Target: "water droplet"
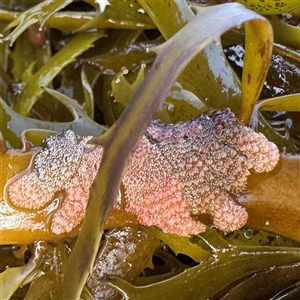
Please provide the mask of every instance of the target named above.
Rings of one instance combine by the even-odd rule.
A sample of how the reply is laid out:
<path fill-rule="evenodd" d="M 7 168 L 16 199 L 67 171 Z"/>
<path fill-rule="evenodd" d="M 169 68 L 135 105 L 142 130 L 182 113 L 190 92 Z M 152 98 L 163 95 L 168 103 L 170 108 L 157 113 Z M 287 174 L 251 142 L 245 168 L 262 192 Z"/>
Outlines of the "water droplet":
<path fill-rule="evenodd" d="M 145 10 L 141 8 L 140 8 L 136 11 L 142 14 L 145 14 Z"/>
<path fill-rule="evenodd" d="M 252 235 L 252 231 L 248 229 L 248 231 L 247 229 L 244 233 L 244 237 L 247 239 L 251 239 Z"/>

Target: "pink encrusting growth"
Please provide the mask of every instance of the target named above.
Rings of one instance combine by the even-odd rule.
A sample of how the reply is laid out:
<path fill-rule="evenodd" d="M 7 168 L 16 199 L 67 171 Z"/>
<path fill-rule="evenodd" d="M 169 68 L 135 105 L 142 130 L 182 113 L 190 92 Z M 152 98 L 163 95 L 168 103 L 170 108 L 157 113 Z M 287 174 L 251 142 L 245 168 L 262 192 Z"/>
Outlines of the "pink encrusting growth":
<path fill-rule="evenodd" d="M 240 124 L 229 109 L 217 111 L 210 115 L 201 115 L 191 121 L 174 124 L 164 124 L 158 121 L 153 122 L 141 139 L 123 178 L 126 201 L 126 210 L 136 214 L 140 223 L 150 226 L 154 225 L 166 232 L 185 236 L 205 231 L 206 225 L 200 222 L 198 217 L 202 214 L 210 214 L 216 227 L 226 231 L 230 231 L 240 228 L 246 223 L 248 215 L 245 209 L 234 201 L 234 197 L 245 190 L 247 178 L 251 171 L 262 172 L 272 170 L 278 161 L 279 155 L 277 147 L 262 135 Z M 63 192 L 64 198 L 53 214 L 50 229 L 57 234 L 68 232 L 82 222 L 89 197 L 89 189 L 96 175 L 102 156 L 102 148 L 86 144 L 90 137 L 77 137 L 69 130 L 59 135 L 46 139 L 46 147 L 37 154 L 32 172 L 15 180 L 8 188 L 9 201 L 14 207 L 28 209 L 41 209 L 50 204 L 59 191 Z"/>
<path fill-rule="evenodd" d="M 41 209 L 50 204 L 57 194 L 57 192 L 64 191 L 65 196 L 58 208 L 53 214 L 50 228 L 53 233 L 60 234 L 69 232 L 79 224 L 83 220 L 89 197 L 89 189 L 98 171 L 102 155 L 102 148 L 86 144 L 91 137 L 76 137 L 73 131 L 68 130 L 59 135 L 49 137 L 45 141 L 45 148 L 40 151 L 35 158 L 34 163 L 34 167 L 31 173 L 18 178 L 8 187 L 9 200 L 16 208 L 32 209 L 36 210 Z"/>
<path fill-rule="evenodd" d="M 57 234 L 69 232 L 83 220 L 89 197 L 89 189 L 96 175 L 99 168 L 102 155 L 102 149 L 98 147 L 94 147 L 91 145 L 87 145 L 86 150 L 83 154 L 81 162 L 70 182 L 66 188 L 66 196 L 60 209 L 55 212 L 52 221 L 50 229 Z"/>
<path fill-rule="evenodd" d="M 31 173 L 21 177 L 9 186 L 9 197 L 12 204 L 18 207 L 29 209 L 38 209 L 44 206 L 52 200 L 54 193 L 64 188 L 76 171 L 80 163 L 86 142 L 86 141 L 92 137 L 85 137 L 78 141 L 74 133 L 70 129 L 59 135 L 53 136 L 45 140 L 45 148 L 40 151 L 35 158 L 34 167 Z"/>
<path fill-rule="evenodd" d="M 271 171 L 275 166 L 279 158 L 279 153 L 276 145 L 270 142 L 262 135 L 240 124 L 233 113 L 228 109 L 215 112 L 209 116 L 203 114 L 190 121 L 173 124 L 164 124 L 158 121 L 153 122 L 141 140 L 137 150 L 134 155 L 124 179 L 125 190 L 127 198 L 127 209 L 138 216 L 139 221 L 145 225 L 156 225 L 166 232 L 187 235 L 197 233 L 205 230 L 205 226 L 197 220 L 197 216 L 203 214 L 210 214 L 213 218 L 213 225 L 225 231 L 230 231 L 240 228 L 246 223 L 248 216 L 246 210 L 234 201 L 234 197 L 245 190 L 247 178 L 251 170 L 258 172 Z"/>
<path fill-rule="evenodd" d="M 151 144 L 145 136 L 143 136 L 135 152 L 131 162 L 124 177 L 123 181 L 125 188 L 126 198 L 126 209 L 136 214 L 140 223 L 150 226 L 154 224 L 168 233 L 176 233 L 180 235 L 195 234 L 204 231 L 206 226 L 192 218 L 186 203 L 182 196 L 182 188 L 181 184 L 176 178 L 172 176 L 173 172 L 171 166 L 165 158 L 161 155 L 159 150 L 155 145 Z"/>

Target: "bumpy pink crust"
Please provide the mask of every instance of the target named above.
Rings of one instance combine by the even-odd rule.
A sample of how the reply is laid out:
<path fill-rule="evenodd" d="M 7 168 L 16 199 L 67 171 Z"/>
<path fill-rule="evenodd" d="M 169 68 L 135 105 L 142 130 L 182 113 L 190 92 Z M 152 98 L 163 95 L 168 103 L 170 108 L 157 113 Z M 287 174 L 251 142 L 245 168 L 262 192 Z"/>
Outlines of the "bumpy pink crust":
<path fill-rule="evenodd" d="M 88 151 L 89 146 L 86 146 L 86 150 L 83 154 L 81 162 L 75 174 L 66 188 L 66 197 L 63 202 L 61 208 L 54 213 L 50 229 L 53 233 L 59 234 L 69 232 L 78 225 L 80 224 L 84 217 L 86 208 L 89 198 L 89 189 L 96 175 L 99 168 L 102 155 L 102 148 L 90 146 L 92 149 Z"/>
<path fill-rule="evenodd" d="M 151 144 L 144 135 L 135 152 L 131 162 L 125 175 L 123 181 L 125 188 L 127 200 L 126 205 L 127 210 L 136 214 L 140 223 L 150 226 L 154 225 L 162 229 L 167 233 L 175 233 L 181 235 L 195 234 L 204 231 L 206 226 L 192 218 L 189 210 L 185 202 L 182 197 L 182 190 L 181 183 L 172 176 L 172 169 L 170 165 L 160 153 L 156 146 Z"/>
<path fill-rule="evenodd" d="M 239 124 L 233 113 L 227 110 L 217 111 L 210 116 L 202 115 L 191 121 L 168 125 L 154 121 L 141 140 L 125 175 L 124 182 L 127 200 L 127 209 L 137 215 L 140 222 L 146 225 L 155 225 L 167 232 L 187 235 L 200 232 L 205 230 L 205 226 L 193 217 L 200 214 L 209 214 L 213 216 L 213 222 L 216 227 L 225 231 L 231 231 L 242 227 L 247 221 L 247 213 L 244 208 L 236 203 L 232 197 L 245 189 L 247 178 L 251 169 L 257 172 L 269 171 L 273 169 L 279 158 L 277 147 L 263 136 L 246 127 Z M 166 190 L 170 193 L 166 197 Z"/>
<path fill-rule="evenodd" d="M 72 130 L 68 130 L 59 135 L 53 136 L 45 140 L 45 148 L 40 151 L 37 155 L 34 162 L 34 167 L 31 173 L 23 176 L 14 181 L 8 188 L 9 202 L 18 208 L 39 210 L 50 204 L 57 192 L 64 190 L 65 196 L 60 207 L 54 212 L 50 227 L 51 231 L 57 234 L 69 232 L 79 224 L 83 220 L 87 203 L 89 198 L 89 189 L 99 168 L 102 155 L 102 149 L 86 143 L 91 137 L 77 138 Z"/>
<path fill-rule="evenodd" d="M 262 135 L 238 123 L 233 113 L 227 109 L 216 112 L 209 116 L 201 115 L 192 121 L 167 125 L 155 120 L 140 141 L 123 179 L 126 197 L 126 210 L 134 213 L 142 224 L 150 226 L 154 225 L 166 232 L 185 236 L 205 231 L 206 226 L 196 218 L 201 214 L 210 214 L 216 227 L 226 231 L 231 231 L 242 227 L 247 221 L 247 211 L 234 201 L 234 197 L 244 190 L 250 170 L 261 172 L 272 170 L 278 161 L 279 155 L 277 148 Z M 50 229 L 57 234 L 68 232 L 82 222 L 89 197 L 89 190 L 99 167 L 102 155 L 102 148 L 85 144 L 90 137 L 78 138 L 69 130 L 61 134 L 46 139 L 46 147 L 37 154 L 32 172 L 17 179 L 8 186 L 8 202 L 19 208 L 40 210 L 50 204 L 59 191 L 65 191 L 59 195 L 65 195 L 60 206 L 54 211 Z"/>
<path fill-rule="evenodd" d="M 17 207 L 29 209 L 38 209 L 44 206 L 50 202 L 55 192 L 59 191 L 65 187 L 72 177 L 80 164 L 86 141 L 91 137 L 86 137 L 78 142 L 73 131 L 69 130 L 59 135 L 53 136 L 45 140 L 46 147 L 39 152 L 36 157 L 34 163 L 34 167 L 31 173 L 23 176 L 14 182 L 9 187 L 9 199 L 12 204 Z"/>

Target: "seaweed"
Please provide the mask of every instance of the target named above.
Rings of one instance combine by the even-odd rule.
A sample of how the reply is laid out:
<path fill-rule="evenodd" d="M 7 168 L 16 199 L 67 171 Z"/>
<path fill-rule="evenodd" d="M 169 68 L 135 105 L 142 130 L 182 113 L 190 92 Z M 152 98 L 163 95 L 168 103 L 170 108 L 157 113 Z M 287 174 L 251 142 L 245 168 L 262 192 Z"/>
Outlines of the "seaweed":
<path fill-rule="evenodd" d="M 224 4 L 208 1 L 207 8 L 200 5 L 189 6 L 186 1 L 158 1 L 145 0 L 107 1 L 100 6 L 98 1 L 75 2 L 71 1 L 55 2 L 46 0 L 34 6 L 24 1 L 2 1 L 0 12 L 1 45 L 0 67 L 0 113 L 1 199 L 0 224 L 1 261 L 6 261 L 8 268 L 1 273 L 2 299 L 97 299 L 101 298 L 112 299 L 191 299 L 228 299 L 245 298 L 245 290 L 253 290 L 253 299 L 277 295 L 299 295 L 299 223 L 299 156 L 282 155 L 277 168 L 270 173 L 250 176 L 248 190 L 237 199 L 249 211 L 248 231 L 236 231 L 233 239 L 224 238 L 215 228 L 207 228 L 206 232 L 192 237 L 181 237 L 164 233 L 156 228 L 140 226 L 134 216 L 124 210 L 124 196 L 120 183 L 131 156 L 140 138 L 154 117 L 169 122 L 187 120 L 202 112 L 228 107 L 236 114 L 242 124 L 249 124 L 262 132 L 283 151 L 294 153 L 299 152 L 295 136 L 281 134 L 264 112 L 292 111 L 299 112 L 299 93 L 264 99 L 265 81 L 272 55 L 274 25 L 275 40 L 293 47 L 299 47 L 293 38 L 288 40 L 282 32 L 289 32 L 290 27 L 279 24 L 278 16 L 266 18 L 236 3 Z M 94 136 L 90 143 L 104 148 L 100 169 L 90 189 L 90 198 L 83 223 L 70 233 L 55 235 L 48 229 L 49 211 L 21 211 L 10 207 L 4 200 L 5 187 L 12 177 L 31 170 L 33 159 L 41 148 L 46 137 L 68 130 L 73 130 L 77 136 Z M 241 79 L 223 52 L 223 45 L 234 45 L 244 43 L 245 52 Z M 269 282 L 280 282 L 279 288 L 260 290 L 261 282 L 265 276 Z M 282 52 L 297 63 L 300 54 L 281 48 Z M 254 241 L 253 230 L 257 230 L 262 236 L 258 241 Z M 276 240 L 277 244 L 267 244 L 270 239 Z M 10 257 L 19 256 L 25 259 L 15 260 Z M 295 120 L 290 129 L 298 127 Z M 282 275 L 290 278 L 280 281 Z M 292 36 L 297 38 L 296 28 Z M 281 238 L 279 233 L 290 238 Z"/>

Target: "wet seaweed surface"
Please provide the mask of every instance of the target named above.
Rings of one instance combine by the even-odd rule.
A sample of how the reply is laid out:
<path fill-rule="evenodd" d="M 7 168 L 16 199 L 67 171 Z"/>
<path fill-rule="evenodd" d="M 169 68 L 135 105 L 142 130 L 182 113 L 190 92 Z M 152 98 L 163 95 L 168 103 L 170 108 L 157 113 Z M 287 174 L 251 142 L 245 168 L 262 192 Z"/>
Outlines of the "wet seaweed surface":
<path fill-rule="evenodd" d="M 64 293 L 74 295 L 66 274 L 74 273 L 76 293 L 80 299 L 198 299 L 224 300 L 229 299 L 300 299 L 299 171 L 299 118 L 300 104 L 299 87 L 300 65 L 298 28 L 299 8 L 277 17 L 278 8 L 272 8 L 268 20 L 236 3 L 222 4 L 217 1 L 194 1 L 192 7 L 185 1 L 118 0 L 100 1 L 5 1 L 0 3 L 0 132 L 0 183 L 1 187 L 0 218 L 0 261 L 1 299 L 62 299 Z M 273 171 L 257 175 L 245 168 L 249 180 L 246 188 L 234 189 L 226 185 L 226 197 L 250 216 L 236 228 L 215 228 L 210 214 L 219 215 L 219 208 L 200 208 L 189 202 L 190 210 L 197 210 L 196 218 L 204 227 L 190 235 L 186 227 L 180 229 L 181 235 L 169 233 L 166 226 L 159 228 L 140 220 L 139 212 L 148 211 L 155 217 L 156 210 L 142 192 L 145 201 L 139 209 L 129 210 L 127 186 L 135 180 L 132 173 L 126 183 L 118 186 L 118 197 L 108 205 L 84 217 L 87 200 L 93 201 L 100 192 L 95 188 L 100 182 L 96 174 L 100 163 L 97 159 L 105 152 L 111 140 L 132 139 L 130 123 L 121 123 L 123 112 L 135 111 L 129 120 L 148 129 L 144 136 L 145 144 L 164 154 L 171 163 L 173 173 L 185 179 L 184 191 L 191 194 L 198 189 L 188 181 L 180 164 L 189 160 L 200 149 L 186 147 L 184 160 L 180 155 L 181 144 L 172 143 L 174 135 L 185 141 L 193 137 L 190 131 L 182 135 L 181 121 L 191 122 L 194 117 L 206 118 L 219 115 L 215 110 L 230 108 L 234 119 L 239 118 L 238 126 L 247 130 L 252 109 L 251 132 L 262 132 L 280 151 L 279 162 Z M 143 164 L 133 161 L 143 171 L 142 176 L 151 178 L 145 188 L 153 197 L 160 192 L 151 190 L 151 183 L 170 168 L 156 172 L 157 156 L 148 155 Z M 148 87 L 149 101 L 141 110 L 131 109 L 132 101 Z M 196 40 L 202 31 L 207 35 L 205 42 L 199 42 L 202 52 L 190 52 L 190 40 Z M 17 186 L 13 192 L 19 197 L 17 203 L 10 202 L 9 193 L 13 182 L 26 176 L 25 185 Z M 95 237 L 100 238 L 92 253 L 87 251 L 82 256 L 75 254 L 79 243 L 84 250 Z M 146 109 L 149 102 L 163 101 L 162 109 L 154 115 Z M 204 28 L 190 32 L 188 41 L 183 30 L 193 22 Z M 173 135 L 160 139 L 160 123 L 169 128 Z M 92 228 L 83 245 L 78 235 L 84 232 L 85 222 Z M 178 71 L 172 68 L 177 62 L 182 71 L 170 85 L 167 77 Z M 210 188 L 221 185 L 217 170 L 210 182 Z M 47 157 L 55 155 L 59 166 L 47 165 Z M 54 142 L 55 153 L 50 153 L 45 146 L 48 141 Z M 66 157 L 59 141 L 67 136 Z M 58 214 L 58 224 L 56 228 L 65 228 L 55 232 L 51 226 Z M 225 17 L 230 11 L 234 15 L 232 23 L 228 25 Z M 159 120 L 149 127 L 144 124 L 146 118 Z M 107 173 L 110 178 L 118 167 L 113 163 Z M 70 265 L 73 260 L 80 266 L 78 275 Z M 122 149 L 111 149 L 111 155 L 122 156 Z M 269 20 L 274 28 L 274 42 L 269 31 Z M 243 150 L 236 150 L 237 154 L 229 157 L 244 157 Z M 154 79 L 162 69 L 165 77 Z M 99 218 L 104 219 L 100 226 L 94 226 Z M 143 167 L 154 166 L 151 174 Z M 220 31 L 214 20 L 220 17 Z M 113 207 L 106 216 L 104 212 L 109 205 Z M 82 219 L 75 223 L 78 211 Z M 229 140 L 223 142 L 230 151 Z M 176 47 L 185 50 L 182 55 Z M 281 20 L 294 20 L 286 24 Z M 165 87 L 158 82 L 168 82 Z M 208 164 L 208 155 L 203 164 Z M 80 278 L 86 278 L 82 285 Z"/>

